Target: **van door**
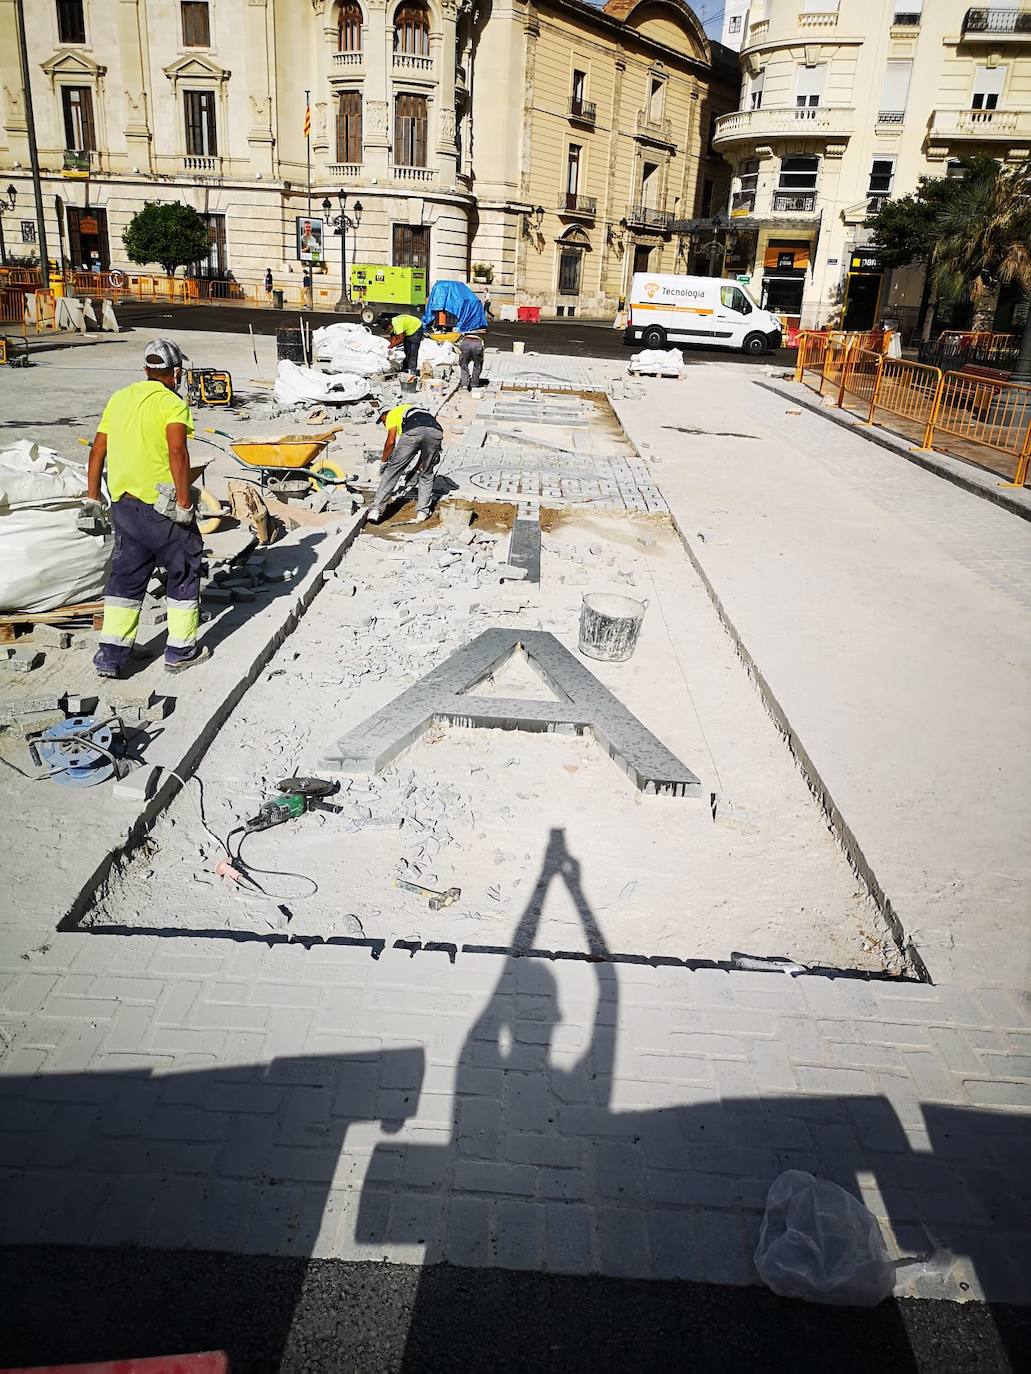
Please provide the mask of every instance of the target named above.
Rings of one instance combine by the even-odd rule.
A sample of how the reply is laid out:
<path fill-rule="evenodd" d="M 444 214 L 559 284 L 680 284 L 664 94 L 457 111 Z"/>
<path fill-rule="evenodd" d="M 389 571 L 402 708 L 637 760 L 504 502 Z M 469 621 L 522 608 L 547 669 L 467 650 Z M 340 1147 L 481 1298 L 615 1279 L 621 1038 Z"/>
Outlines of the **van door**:
<path fill-rule="evenodd" d="M 719 289 L 719 302 L 716 309 L 716 337 L 714 342 L 726 347 L 741 347 L 752 322 L 748 317 L 753 315 L 754 307 L 740 287 L 734 283 L 722 282 Z"/>

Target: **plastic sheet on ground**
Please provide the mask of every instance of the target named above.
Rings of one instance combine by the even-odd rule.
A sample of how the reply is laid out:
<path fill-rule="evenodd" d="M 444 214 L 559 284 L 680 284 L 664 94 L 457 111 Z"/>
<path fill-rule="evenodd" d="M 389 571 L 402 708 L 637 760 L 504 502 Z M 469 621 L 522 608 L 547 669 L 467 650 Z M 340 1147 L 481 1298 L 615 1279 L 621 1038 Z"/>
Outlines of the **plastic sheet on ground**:
<path fill-rule="evenodd" d="M 0 450 L 0 613 L 40 612 L 97 599 L 103 594 L 108 558 L 114 541 L 78 531 L 76 524 L 86 492 L 85 467 L 68 462 L 55 451 L 24 439 Z"/>
<path fill-rule="evenodd" d="M 661 371 L 665 372 L 682 370 L 684 365 L 683 356 L 678 348 L 670 348 L 665 350 L 658 349 L 652 350 L 643 350 L 633 355 L 630 360 L 630 369 L 634 371 Z"/>
<path fill-rule="evenodd" d="M 281 360 L 278 364 L 276 381 L 273 393 L 275 401 L 281 405 L 307 404 L 312 402 L 333 403 L 345 403 L 359 400 L 371 394 L 370 380 L 364 376 L 346 373 L 327 374 L 311 368 L 306 368 L 287 360 Z"/>
<path fill-rule="evenodd" d="M 452 342 L 439 342 L 426 338 L 421 341 L 418 356 L 418 365 L 420 369 L 427 363 L 434 369 L 446 366 L 456 366 L 460 360 L 457 348 Z"/>
<path fill-rule="evenodd" d="M 391 370 L 388 340 L 359 324 L 338 323 L 315 329 L 312 335 L 314 361 L 327 366 L 333 372 L 369 377 L 381 376 Z"/>

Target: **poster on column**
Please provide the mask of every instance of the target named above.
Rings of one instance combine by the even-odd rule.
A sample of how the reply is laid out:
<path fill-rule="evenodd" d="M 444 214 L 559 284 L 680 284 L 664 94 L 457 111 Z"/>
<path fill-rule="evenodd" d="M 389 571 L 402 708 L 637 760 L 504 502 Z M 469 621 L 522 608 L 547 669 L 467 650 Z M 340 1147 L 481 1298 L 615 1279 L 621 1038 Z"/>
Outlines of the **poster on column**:
<path fill-rule="evenodd" d="M 297 254 L 299 261 L 307 263 L 319 263 L 323 261 L 324 251 L 324 227 L 322 218 L 307 216 L 296 216 Z"/>

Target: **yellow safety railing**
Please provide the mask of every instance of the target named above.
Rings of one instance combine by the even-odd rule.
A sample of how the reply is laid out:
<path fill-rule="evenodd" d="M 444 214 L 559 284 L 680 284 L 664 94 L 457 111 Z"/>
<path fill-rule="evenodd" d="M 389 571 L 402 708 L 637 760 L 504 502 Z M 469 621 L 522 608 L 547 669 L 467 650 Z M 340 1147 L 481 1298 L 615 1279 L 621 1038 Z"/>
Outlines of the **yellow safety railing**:
<path fill-rule="evenodd" d="M 1031 452 L 1031 386 L 970 376 L 959 372 L 948 372 L 943 377 L 936 406 L 928 428 L 927 447 L 932 446 L 935 434 L 945 434 L 969 444 L 979 445 L 1015 458 L 1014 485 L 1023 486 L 1026 480 Z"/>
<path fill-rule="evenodd" d="M 858 347 L 827 335 L 823 347 L 808 342 L 818 336 L 800 339 L 800 362 L 796 367 L 796 378 L 804 381 L 807 370 L 819 376 L 816 388 L 821 395 L 834 395 L 839 408 L 858 407 L 868 425 L 882 412 L 892 415 L 917 431 L 919 449 L 928 450 L 936 446 L 966 460 L 977 462 L 978 457 L 962 450 L 970 445 L 1014 460 L 1013 486 L 1024 486 L 1031 466 L 1031 386 L 955 372 L 944 373 L 937 367 L 887 357 L 875 350 Z"/>

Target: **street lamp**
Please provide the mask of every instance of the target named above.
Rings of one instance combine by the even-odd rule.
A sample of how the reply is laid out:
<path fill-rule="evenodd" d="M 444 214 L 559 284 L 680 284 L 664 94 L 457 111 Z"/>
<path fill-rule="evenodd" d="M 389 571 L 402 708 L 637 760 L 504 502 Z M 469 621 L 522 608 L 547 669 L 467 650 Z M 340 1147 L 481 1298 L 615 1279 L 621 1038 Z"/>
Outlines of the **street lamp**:
<path fill-rule="evenodd" d="M 4 207 L 13 211 L 15 207 L 17 196 L 17 190 L 12 182 L 6 189 L 6 197 Z"/>
<path fill-rule="evenodd" d="M 346 233 L 349 228 L 356 232 L 360 224 L 364 206 L 359 200 L 354 201 L 352 216 L 346 213 L 346 193 L 342 190 L 338 191 L 339 215 L 331 216 L 332 203 L 327 196 L 321 204 L 328 222 L 341 237 L 341 293 L 336 305 L 337 312 L 344 312 L 350 304 L 349 299 L 346 269 Z"/>

